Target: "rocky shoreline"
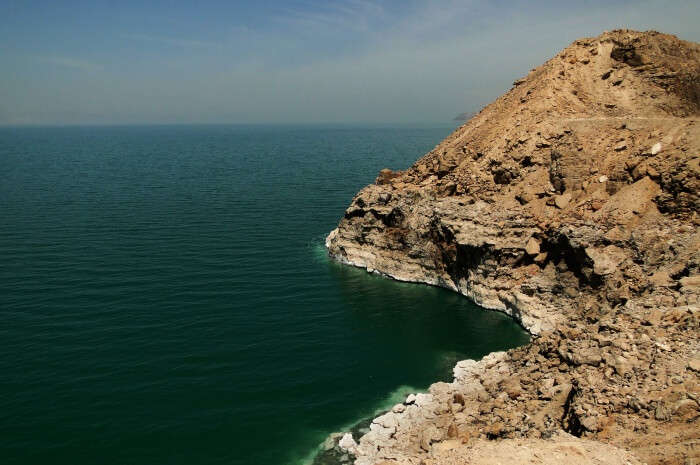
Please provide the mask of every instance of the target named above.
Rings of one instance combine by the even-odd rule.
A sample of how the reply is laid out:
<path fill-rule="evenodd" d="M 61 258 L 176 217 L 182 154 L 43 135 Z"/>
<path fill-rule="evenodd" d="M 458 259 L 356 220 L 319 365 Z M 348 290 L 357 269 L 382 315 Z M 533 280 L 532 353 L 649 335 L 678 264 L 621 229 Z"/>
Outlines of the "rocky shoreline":
<path fill-rule="evenodd" d="M 700 460 L 700 355 L 698 309 L 700 290 L 700 242 L 698 213 L 700 182 L 700 46 L 662 33 L 620 30 L 578 41 L 527 75 L 405 172 L 381 171 L 376 181 L 356 195 L 337 228 L 325 240 L 330 256 L 339 261 L 399 280 L 431 284 L 456 291 L 484 307 L 508 313 L 534 336 L 530 345 L 456 364 L 453 383 L 434 383 L 426 393 L 415 394 L 371 422 L 365 435 L 339 435 L 337 449 L 358 465 L 498 463 L 500 456 L 514 463 L 607 463 L 690 464 Z"/>

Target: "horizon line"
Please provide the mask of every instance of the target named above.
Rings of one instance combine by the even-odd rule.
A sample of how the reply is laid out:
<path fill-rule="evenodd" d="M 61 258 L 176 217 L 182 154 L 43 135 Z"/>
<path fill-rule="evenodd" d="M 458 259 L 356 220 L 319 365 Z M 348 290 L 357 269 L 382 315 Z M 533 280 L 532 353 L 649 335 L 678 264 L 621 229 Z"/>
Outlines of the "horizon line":
<path fill-rule="evenodd" d="M 384 122 L 380 121 L 339 121 L 323 122 L 319 121 L 285 122 L 146 122 L 124 123 L 101 123 L 97 122 L 85 123 L 0 123 L 0 128 L 45 128 L 110 127 L 184 126 L 334 126 L 379 125 L 385 126 L 428 125 L 453 125 L 457 126 L 465 123 L 465 121 L 456 121 L 451 119 L 447 119 L 443 121 L 411 121 L 407 122 L 389 121 Z"/>

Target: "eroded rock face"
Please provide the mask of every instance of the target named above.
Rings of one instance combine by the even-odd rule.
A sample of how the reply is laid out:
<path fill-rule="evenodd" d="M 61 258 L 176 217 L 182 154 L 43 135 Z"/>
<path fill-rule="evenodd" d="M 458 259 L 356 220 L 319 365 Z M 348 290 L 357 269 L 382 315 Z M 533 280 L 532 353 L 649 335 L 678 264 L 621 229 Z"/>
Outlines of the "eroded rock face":
<path fill-rule="evenodd" d="M 457 463 L 474 441 L 556 438 L 562 432 L 629 448 L 646 463 L 677 463 L 700 458 L 698 424 L 698 317 L 700 246 L 697 215 L 700 197 L 700 46 L 668 35 L 621 30 L 578 41 L 516 83 L 515 87 L 483 110 L 405 172 L 381 171 L 376 183 L 359 192 L 326 242 L 332 258 L 401 280 L 428 283 L 457 291 L 483 306 L 510 314 L 536 336 L 529 346 L 456 365 L 453 383 L 440 383 L 378 419 L 355 447 L 356 464 L 393 463 Z M 449 440 L 460 443 L 448 460 L 441 451 Z"/>

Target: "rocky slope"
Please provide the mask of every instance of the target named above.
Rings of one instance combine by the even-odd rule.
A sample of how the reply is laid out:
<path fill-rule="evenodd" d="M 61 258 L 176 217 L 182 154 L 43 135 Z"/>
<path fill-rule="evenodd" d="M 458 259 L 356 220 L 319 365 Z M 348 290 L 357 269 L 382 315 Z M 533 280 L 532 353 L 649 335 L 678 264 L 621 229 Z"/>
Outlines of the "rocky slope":
<path fill-rule="evenodd" d="M 337 260 L 400 280 L 421 282 L 453 289 L 485 307 L 509 313 L 535 336 L 530 345 L 474 361 L 459 362 L 453 383 L 438 383 L 378 418 L 362 438 L 345 437 L 340 445 L 362 465 L 496 463 L 477 459 L 479 450 L 496 458 L 510 449 L 521 463 L 548 463 L 542 454 L 575 463 L 601 463 L 600 454 L 619 457 L 618 463 L 695 463 L 700 460 L 698 303 L 700 294 L 700 236 L 697 229 L 700 182 L 700 45 L 660 33 L 617 30 L 576 42 L 514 84 L 512 89 L 489 105 L 406 171 L 381 170 L 376 182 L 358 193 L 338 226 L 326 239 L 328 251 Z"/>

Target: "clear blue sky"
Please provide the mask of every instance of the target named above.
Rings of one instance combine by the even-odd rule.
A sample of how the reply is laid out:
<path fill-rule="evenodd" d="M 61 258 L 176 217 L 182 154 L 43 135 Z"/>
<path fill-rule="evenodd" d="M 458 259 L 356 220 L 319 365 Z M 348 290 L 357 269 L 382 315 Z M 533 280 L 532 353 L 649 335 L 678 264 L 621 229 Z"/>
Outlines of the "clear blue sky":
<path fill-rule="evenodd" d="M 269 1 L 154 1 L 0 0 L 0 124 L 109 124 L 176 123 L 441 122 L 485 104 L 509 88 L 511 82 L 577 38 L 619 27 L 662 30 L 688 40 L 700 41 L 700 1 L 539 1 L 412 1 L 349 0 Z"/>

